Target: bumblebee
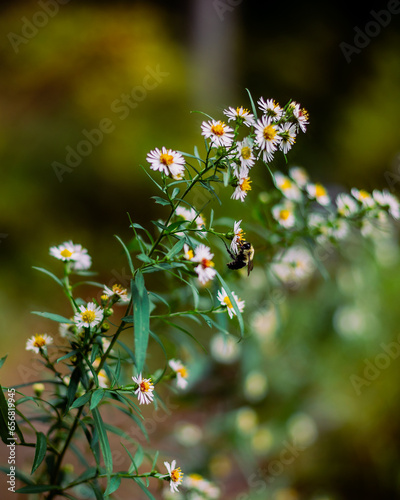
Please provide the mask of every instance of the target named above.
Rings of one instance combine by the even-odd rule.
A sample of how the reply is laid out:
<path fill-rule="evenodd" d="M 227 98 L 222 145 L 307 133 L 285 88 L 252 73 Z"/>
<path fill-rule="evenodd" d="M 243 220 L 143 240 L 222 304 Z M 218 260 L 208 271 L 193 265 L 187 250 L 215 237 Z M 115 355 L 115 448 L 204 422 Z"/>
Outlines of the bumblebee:
<path fill-rule="evenodd" d="M 254 248 L 252 244 L 246 241 L 239 244 L 239 250 L 236 256 L 227 248 L 228 252 L 233 260 L 231 262 L 227 263 L 227 267 L 232 270 L 237 270 L 247 266 L 248 276 L 253 268 Z"/>

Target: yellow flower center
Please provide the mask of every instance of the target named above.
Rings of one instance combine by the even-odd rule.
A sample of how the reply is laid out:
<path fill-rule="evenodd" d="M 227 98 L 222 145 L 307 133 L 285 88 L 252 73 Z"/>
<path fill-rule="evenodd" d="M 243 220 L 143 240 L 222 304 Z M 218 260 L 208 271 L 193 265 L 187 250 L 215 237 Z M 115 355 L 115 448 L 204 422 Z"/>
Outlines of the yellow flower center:
<path fill-rule="evenodd" d="M 112 287 L 113 292 L 117 294 L 117 293 L 121 293 L 124 292 L 124 287 L 123 289 L 122 285 L 118 284 L 114 284 Z"/>
<path fill-rule="evenodd" d="M 86 323 L 90 323 L 94 321 L 96 317 L 96 315 L 94 311 L 90 310 L 85 310 L 87 311 L 81 312 L 81 317 L 82 321 Z"/>
<path fill-rule="evenodd" d="M 361 199 L 366 199 L 370 198 L 370 194 L 366 191 L 364 190 L 360 190 L 359 193 Z"/>
<path fill-rule="evenodd" d="M 185 257 L 186 257 L 187 260 L 190 260 L 194 257 L 194 253 L 192 249 L 189 249 L 186 253 Z"/>
<path fill-rule="evenodd" d="M 290 211 L 286 209 L 282 209 L 284 210 L 281 210 L 279 214 L 281 219 L 283 220 L 287 220 L 288 219 L 290 215 Z"/>
<path fill-rule="evenodd" d="M 143 393 L 148 393 L 152 385 L 151 383 L 145 380 L 143 380 L 140 385 L 140 391 Z"/>
<path fill-rule="evenodd" d="M 306 109 L 304 108 L 302 108 L 299 114 L 299 115 L 304 117 L 307 121 L 309 119 L 309 115 Z"/>
<path fill-rule="evenodd" d="M 269 125 L 265 127 L 263 131 L 263 135 L 264 139 L 268 141 L 272 141 L 275 137 L 277 133 L 277 130 L 271 125 Z"/>
<path fill-rule="evenodd" d="M 241 150 L 241 155 L 244 160 L 247 160 L 251 158 L 251 148 L 249 147 L 243 147 Z"/>
<path fill-rule="evenodd" d="M 160 162 L 165 165 L 168 166 L 172 164 L 174 160 L 173 156 L 167 153 L 164 153 L 160 155 Z"/>
<path fill-rule="evenodd" d="M 282 190 L 286 190 L 291 188 L 292 186 L 292 184 L 290 180 L 286 178 L 281 184 L 281 186 L 280 186 Z"/>
<path fill-rule="evenodd" d="M 46 341 L 44 337 L 42 335 L 38 334 L 35 335 L 35 341 L 34 339 L 33 345 L 34 347 L 41 348 L 46 345 Z"/>
<path fill-rule="evenodd" d="M 201 267 L 202 265 L 203 269 L 206 269 L 208 267 L 214 267 L 214 263 L 212 261 L 205 258 L 201 260 Z"/>
<path fill-rule="evenodd" d="M 239 244 L 240 242 L 244 241 L 244 236 L 245 234 L 243 230 L 241 228 L 236 234 L 236 239 Z"/>
<path fill-rule="evenodd" d="M 61 256 L 65 258 L 70 258 L 72 256 L 72 252 L 67 249 L 63 249 L 60 253 Z"/>
<path fill-rule="evenodd" d="M 179 368 L 175 371 L 178 373 L 183 377 L 181 378 L 187 378 L 187 374 L 188 375 L 186 367 L 183 366 Z"/>
<path fill-rule="evenodd" d="M 240 185 L 241 190 L 246 192 L 251 190 L 251 186 L 250 185 L 252 181 L 251 181 L 249 177 L 247 178 L 245 178 Z"/>
<path fill-rule="evenodd" d="M 102 301 L 107 301 L 109 297 L 106 295 L 102 295 L 101 298 Z"/>
<path fill-rule="evenodd" d="M 172 481 L 174 482 L 178 482 L 182 479 L 183 475 L 183 474 L 180 467 L 176 468 L 177 469 L 172 470 L 170 476 Z"/>
<path fill-rule="evenodd" d="M 223 301 L 227 307 L 232 308 L 233 308 L 232 304 L 228 296 L 226 296 L 223 300 Z"/>
<path fill-rule="evenodd" d="M 203 480 L 203 477 L 199 474 L 193 473 L 189 475 L 190 479 L 192 479 L 194 481 L 199 481 Z"/>
<path fill-rule="evenodd" d="M 216 124 L 211 126 L 211 131 L 214 135 L 219 136 L 220 136 L 224 135 L 225 131 L 224 128 L 224 124 L 223 122 L 219 122 Z"/>
<path fill-rule="evenodd" d="M 316 184 L 316 191 L 315 193 L 317 198 L 319 197 L 326 196 L 327 193 L 325 188 L 321 185 L 320 184 Z"/>

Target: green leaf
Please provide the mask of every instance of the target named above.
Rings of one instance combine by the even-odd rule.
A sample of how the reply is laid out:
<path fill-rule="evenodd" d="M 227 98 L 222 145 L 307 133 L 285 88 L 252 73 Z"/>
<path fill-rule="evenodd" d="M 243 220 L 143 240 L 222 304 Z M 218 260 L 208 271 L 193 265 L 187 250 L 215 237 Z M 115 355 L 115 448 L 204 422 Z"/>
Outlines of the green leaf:
<path fill-rule="evenodd" d="M 139 478 L 137 478 L 133 477 L 132 479 L 136 482 L 148 497 L 149 498 L 152 500 L 156 500 L 153 495 L 149 492 L 147 488 L 142 482 Z"/>
<path fill-rule="evenodd" d="M 99 438 L 100 445 L 106 470 L 107 478 L 107 489 L 110 484 L 110 478 L 113 468 L 112 454 L 106 430 L 99 411 L 98 408 L 92 408 L 92 413 L 94 422 Z"/>
<path fill-rule="evenodd" d="M 130 452 L 122 442 L 121 443 L 121 444 L 127 453 L 131 460 L 131 464 L 128 470 L 128 473 L 131 475 L 134 469 L 137 475 L 138 474 L 138 470 L 136 465 L 135 462 L 134 458 Z"/>
<path fill-rule="evenodd" d="M 132 274 L 133 276 L 134 274 L 134 268 L 131 256 L 129 251 L 124 242 L 116 235 L 114 235 L 120 243 L 122 246 L 124 250 L 127 257 L 130 270 Z"/>
<path fill-rule="evenodd" d="M 77 350 L 73 350 L 69 352 L 68 353 L 61 357 L 56 360 L 56 363 L 58 363 L 75 355 L 80 351 Z"/>
<path fill-rule="evenodd" d="M 78 477 L 72 483 L 85 482 L 90 479 L 92 479 L 96 477 L 98 473 L 98 471 L 96 467 L 90 467 L 85 471 Z"/>
<path fill-rule="evenodd" d="M 58 284 L 63 288 L 64 288 L 64 286 L 63 282 L 52 273 L 46 269 L 34 266 L 32 266 L 33 268 L 49 276 Z"/>
<path fill-rule="evenodd" d="M 82 406 L 88 402 L 91 396 L 91 393 L 89 392 L 77 398 L 73 403 L 70 408 L 73 409 Z"/>
<path fill-rule="evenodd" d="M 17 493 L 21 493 L 25 494 L 30 493 L 40 493 L 54 490 L 58 490 L 61 486 L 51 485 L 40 485 L 37 484 L 33 485 L 25 486 L 15 491 Z"/>
<path fill-rule="evenodd" d="M 166 255 L 165 258 L 167 259 L 171 259 L 182 250 L 185 243 L 185 241 L 183 238 L 178 241 Z"/>
<path fill-rule="evenodd" d="M 21 471 L 17 468 L 15 468 L 15 475 L 19 480 L 28 485 L 33 485 L 35 484 L 30 477 Z M 0 470 L 6 473 L 10 473 L 10 467 L 0 466 Z"/>
<path fill-rule="evenodd" d="M 134 342 L 135 348 L 136 368 L 139 373 L 142 373 L 145 361 L 149 335 L 150 317 L 149 299 L 142 273 L 138 271 L 134 280 L 131 281 L 131 286 L 133 305 L 134 327 Z"/>
<path fill-rule="evenodd" d="M 46 312 L 42 312 L 32 311 L 31 313 L 36 315 L 41 316 L 56 322 L 63 323 L 74 324 L 74 321 L 71 320 L 57 314 L 50 313 Z"/>
<path fill-rule="evenodd" d="M 105 390 L 103 389 L 98 389 L 100 390 L 95 390 L 92 394 L 90 405 L 90 410 L 92 410 L 97 407 L 97 406 L 103 398 L 105 393 Z"/>
<path fill-rule="evenodd" d="M 45 457 L 46 456 L 47 448 L 47 440 L 45 435 L 41 432 L 36 432 L 36 438 L 37 436 L 36 444 L 35 455 L 32 467 L 31 474 L 33 474 L 40 465 Z"/>
<path fill-rule="evenodd" d="M 9 434 L 8 426 L 9 424 L 8 413 L 9 407 L 8 409 L 8 404 L 3 392 L 3 388 L 0 384 L 0 437 L 2 441 L 6 444 L 10 444 L 11 440 L 7 439 L 14 436 Z M 19 437 L 21 442 L 25 442 L 23 436 L 16 421 L 12 421 L 15 423 L 15 431 Z"/>
<path fill-rule="evenodd" d="M 244 331 L 244 324 L 242 315 L 234 298 L 232 294 L 230 289 L 217 270 L 216 274 L 222 286 L 226 292 L 232 304 L 234 310 L 238 319 L 242 338 Z"/>
<path fill-rule="evenodd" d="M 159 204 L 164 206 L 169 205 L 171 204 L 169 200 L 156 196 L 153 196 L 152 199 L 154 199 L 156 204 Z"/>
<path fill-rule="evenodd" d="M 120 486 L 121 482 L 121 477 L 119 476 L 113 476 L 111 479 L 105 492 L 105 496 L 110 495 L 114 492 L 117 491 Z"/>
<path fill-rule="evenodd" d="M 173 193 L 172 191 L 171 198 L 172 200 L 175 199 L 178 194 L 179 194 L 180 190 L 180 189 L 176 187 L 175 189 L 174 187 Z"/>
<path fill-rule="evenodd" d="M 65 412 L 67 412 L 71 405 L 75 397 L 76 392 L 80 381 L 81 375 L 81 371 L 80 366 L 77 366 L 71 374 L 70 383 L 67 390 L 67 404 Z"/>
<path fill-rule="evenodd" d="M 5 356 L 0 359 L 0 368 L 2 367 L 7 358 L 8 354 L 5 355 Z"/>
<path fill-rule="evenodd" d="M 254 115 L 255 119 L 257 119 L 257 109 L 255 105 L 251 94 L 249 90 L 249 89 L 246 88 L 246 90 L 249 96 L 250 104 L 251 102 L 252 111 Z"/>

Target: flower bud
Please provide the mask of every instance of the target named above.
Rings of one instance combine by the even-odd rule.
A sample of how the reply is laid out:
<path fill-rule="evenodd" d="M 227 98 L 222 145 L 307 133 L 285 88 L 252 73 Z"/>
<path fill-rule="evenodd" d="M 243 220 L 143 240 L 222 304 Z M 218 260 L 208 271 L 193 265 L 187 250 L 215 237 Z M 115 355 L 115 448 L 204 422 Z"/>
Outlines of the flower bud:
<path fill-rule="evenodd" d="M 40 397 L 45 389 L 45 387 L 43 383 L 36 383 L 32 385 L 33 391 L 34 389 L 35 396 Z"/>

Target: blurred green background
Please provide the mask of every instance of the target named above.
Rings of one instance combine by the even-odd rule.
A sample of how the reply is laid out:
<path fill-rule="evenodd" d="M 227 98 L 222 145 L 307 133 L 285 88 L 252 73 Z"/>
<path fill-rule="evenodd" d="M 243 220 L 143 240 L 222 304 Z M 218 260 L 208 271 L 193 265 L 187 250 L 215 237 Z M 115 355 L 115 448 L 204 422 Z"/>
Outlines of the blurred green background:
<path fill-rule="evenodd" d="M 387 3 L 364 2 L 359 8 L 350 3 L 229 1 L 147 2 L 68 2 L 43 15 L 45 2 L 5 2 L 1 3 L 0 88 L 0 158 L 1 162 L 0 235 L 1 282 L 0 287 L 1 354 L 10 353 L 2 372 L 2 384 L 15 384 L 22 377 L 16 366 L 28 357 L 24 350 L 27 337 L 49 327 L 29 311 L 46 310 L 68 315 L 67 305 L 48 279 L 31 269 L 33 265 L 57 270 L 57 265 L 48 254 L 48 248 L 69 239 L 88 248 L 101 281 L 108 282 L 128 269 L 114 234 L 130 240 L 127 212 L 141 225 L 164 216 L 162 208 L 149 201 L 155 190 L 139 165 L 144 165 L 148 150 L 163 146 L 192 153 L 193 145 L 202 146 L 200 132 L 201 116 L 190 111 L 201 110 L 219 119 L 227 106 L 249 106 L 245 87 L 256 97 L 273 98 L 283 104 L 293 98 L 309 111 L 311 124 L 289 155 L 290 164 L 304 166 L 314 178 L 326 184 L 332 190 L 349 190 L 352 186 L 367 189 L 391 187 L 394 194 L 400 159 L 399 129 L 400 101 L 399 15 L 392 14 L 389 23 L 347 61 L 340 44 L 354 45 L 355 27 L 363 31 L 374 18 L 370 11 L 387 9 Z M 251 474 L 281 452 L 289 418 L 300 411 L 313 443 L 265 489 L 253 483 L 253 490 L 260 490 L 260 497 L 278 500 L 400 498 L 398 402 L 399 360 L 385 370 L 371 388 L 365 387 L 358 398 L 348 378 L 352 373 L 362 374 L 364 357 L 374 358 L 380 351 L 379 342 L 389 342 L 398 335 L 398 266 L 395 260 L 390 268 L 379 265 L 368 250 L 358 248 L 345 264 L 333 263 L 331 282 L 308 287 L 286 302 L 289 315 L 280 335 L 277 349 L 257 362 L 267 370 L 270 392 L 254 405 L 266 439 L 273 434 L 274 444 L 259 456 L 250 445 L 252 436 L 227 435 L 226 453 L 210 453 L 207 473 L 225 489 L 222 498 L 234 498 L 247 488 Z M 336 308 L 353 300 L 376 318 L 374 331 L 345 339 L 333 327 Z M 76 152 L 87 131 L 98 129 L 105 119 L 113 132 L 106 133 L 72 171 L 55 174 L 54 161 L 64 165 L 70 147 Z M 217 397 L 224 416 L 252 403 L 229 397 L 221 386 L 219 395 L 203 396 L 210 413 Z M 353 266 L 363 277 L 363 283 L 342 294 L 336 274 L 340 266 Z M 217 363 L 211 369 L 228 381 L 233 373 Z M 236 203 L 228 215 L 241 219 L 241 207 Z M 260 189 L 268 186 L 260 173 L 253 184 Z M 235 375 L 246 369 L 245 358 L 239 366 L 232 364 Z M 251 357 L 252 343 L 250 339 L 243 352 Z M 122 103 L 132 91 L 131 108 Z M 137 88 L 151 83 L 153 87 L 144 93 Z M 324 304 L 315 313 L 315 303 Z"/>

